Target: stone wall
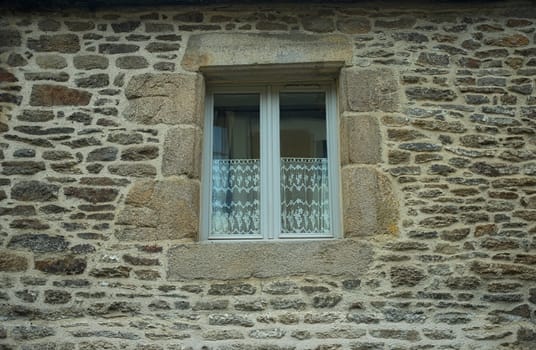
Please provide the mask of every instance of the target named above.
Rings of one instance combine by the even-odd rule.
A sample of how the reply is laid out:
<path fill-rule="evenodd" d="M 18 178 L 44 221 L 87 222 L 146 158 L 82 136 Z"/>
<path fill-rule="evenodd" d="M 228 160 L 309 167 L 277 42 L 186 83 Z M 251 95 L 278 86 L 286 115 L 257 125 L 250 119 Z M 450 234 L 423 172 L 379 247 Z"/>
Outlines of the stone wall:
<path fill-rule="evenodd" d="M 142 350 L 215 349 L 315 349 L 392 350 L 429 349 L 536 349 L 536 67 L 536 9 L 532 2 L 498 2 L 485 5 L 414 3 L 410 5 L 374 5 L 252 5 L 84 10 L 75 9 L 58 12 L 0 11 L 0 349 L 131 349 Z M 341 73 L 334 76 L 338 86 L 343 230 L 340 240 L 302 243 L 210 244 L 198 243 L 204 88 L 211 75 L 202 73 L 204 67 L 267 65 L 299 65 L 301 76 L 326 62 L 338 62 Z"/>

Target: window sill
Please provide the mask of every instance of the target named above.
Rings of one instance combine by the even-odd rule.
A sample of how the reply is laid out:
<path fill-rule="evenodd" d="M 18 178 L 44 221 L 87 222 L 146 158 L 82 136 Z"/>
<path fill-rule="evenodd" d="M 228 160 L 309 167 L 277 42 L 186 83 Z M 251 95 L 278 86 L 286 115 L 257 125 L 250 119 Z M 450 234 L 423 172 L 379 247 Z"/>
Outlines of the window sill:
<path fill-rule="evenodd" d="M 323 275 L 357 277 L 363 275 L 369 268 L 373 260 L 373 251 L 369 243 L 360 240 L 346 239 L 330 240 L 294 241 L 265 241 L 261 242 L 237 241 L 231 244 L 222 242 L 208 242 L 185 244 L 172 247 L 169 251 L 168 281 L 176 281 L 198 279 L 216 279 L 223 280 L 242 279 L 254 277 L 263 278 L 303 275 Z"/>

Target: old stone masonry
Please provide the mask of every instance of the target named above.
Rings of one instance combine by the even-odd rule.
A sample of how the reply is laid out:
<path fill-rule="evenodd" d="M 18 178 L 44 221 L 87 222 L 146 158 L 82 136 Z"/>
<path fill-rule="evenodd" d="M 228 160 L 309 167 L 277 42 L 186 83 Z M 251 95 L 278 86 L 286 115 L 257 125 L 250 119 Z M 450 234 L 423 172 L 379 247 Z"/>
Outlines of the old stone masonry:
<path fill-rule="evenodd" d="M 536 4 L 532 1 L 289 2 L 156 1 L 140 6 L 141 1 L 48 1 L 0 3 L 0 350 L 202 350 L 429 350 L 536 350 Z M 336 195 L 342 230 L 333 239 L 241 242 L 206 242 L 202 238 L 204 184 L 205 98 L 211 87 L 221 81 L 238 84 L 330 81 L 335 88 L 338 162 L 340 185 Z"/>

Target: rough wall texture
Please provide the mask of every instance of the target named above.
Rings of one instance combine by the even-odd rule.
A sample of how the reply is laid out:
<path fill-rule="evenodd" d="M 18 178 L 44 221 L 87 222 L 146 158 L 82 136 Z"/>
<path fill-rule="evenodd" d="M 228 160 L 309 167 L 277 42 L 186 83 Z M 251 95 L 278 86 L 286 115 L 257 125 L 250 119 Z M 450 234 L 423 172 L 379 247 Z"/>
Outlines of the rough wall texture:
<path fill-rule="evenodd" d="M 96 12 L 74 10 L 61 13 L 0 12 L 0 349 L 151 349 L 310 349 L 399 350 L 422 349 L 536 349 L 536 140 L 536 10 L 533 3 L 504 3 L 481 8 L 450 5 L 376 8 L 366 5 L 283 5 L 104 10 Z M 195 278 L 196 261 L 216 248 L 196 243 L 199 224 L 199 200 L 204 84 L 197 66 L 215 62 L 252 64 L 256 42 L 262 45 L 287 45 L 296 55 L 277 54 L 263 46 L 262 63 L 294 63 L 337 59 L 351 53 L 339 77 L 342 198 L 345 239 L 350 243 L 339 257 L 336 249 L 310 250 L 331 266 L 316 273 L 290 265 L 286 276 L 263 266 L 260 275 L 243 268 L 248 277 L 233 280 L 227 265 L 225 279 Z M 240 55 L 210 56 L 204 43 L 221 44 L 211 39 L 221 35 L 228 43 L 247 41 L 250 49 Z M 356 270 L 334 267 L 334 262 L 351 264 L 354 253 Z M 280 258 L 284 244 L 279 242 L 272 255 Z M 184 278 L 182 262 L 195 271 Z M 306 40 L 319 40 L 317 53 Z"/>

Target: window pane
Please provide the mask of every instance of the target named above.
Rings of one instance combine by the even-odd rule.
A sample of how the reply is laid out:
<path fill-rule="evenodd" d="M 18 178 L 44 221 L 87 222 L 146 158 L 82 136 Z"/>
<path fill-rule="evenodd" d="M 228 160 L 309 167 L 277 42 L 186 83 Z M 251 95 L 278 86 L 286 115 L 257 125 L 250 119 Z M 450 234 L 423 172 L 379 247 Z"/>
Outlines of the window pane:
<path fill-rule="evenodd" d="M 309 233 L 326 234 L 330 233 L 329 198 L 326 123 L 325 92 L 313 92 L 309 93 L 280 93 L 280 143 L 281 165 L 281 227 L 282 233 Z"/>
<path fill-rule="evenodd" d="M 259 104 L 260 98 L 258 94 L 214 94 L 214 101 L 212 184 L 212 215 L 210 235 L 246 235 L 259 234 L 260 222 L 259 199 L 260 169 L 259 150 L 260 152 L 259 133 L 260 111 Z"/>

